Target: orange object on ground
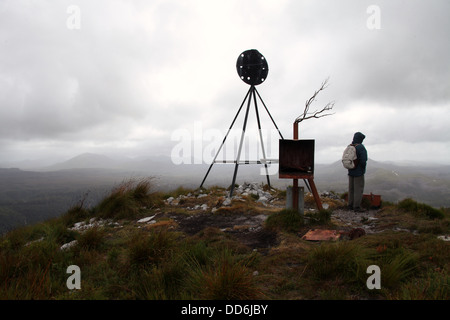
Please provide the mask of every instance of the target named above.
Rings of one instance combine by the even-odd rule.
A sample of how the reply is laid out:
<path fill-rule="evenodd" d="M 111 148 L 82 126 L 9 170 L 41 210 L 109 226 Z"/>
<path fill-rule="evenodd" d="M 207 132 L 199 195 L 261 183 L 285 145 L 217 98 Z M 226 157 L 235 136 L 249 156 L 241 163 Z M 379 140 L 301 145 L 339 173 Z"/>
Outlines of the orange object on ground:
<path fill-rule="evenodd" d="M 303 240 L 316 241 L 325 241 L 330 240 L 335 241 L 339 239 L 341 235 L 338 230 L 330 230 L 316 229 L 312 229 L 307 232 L 302 238 Z"/>

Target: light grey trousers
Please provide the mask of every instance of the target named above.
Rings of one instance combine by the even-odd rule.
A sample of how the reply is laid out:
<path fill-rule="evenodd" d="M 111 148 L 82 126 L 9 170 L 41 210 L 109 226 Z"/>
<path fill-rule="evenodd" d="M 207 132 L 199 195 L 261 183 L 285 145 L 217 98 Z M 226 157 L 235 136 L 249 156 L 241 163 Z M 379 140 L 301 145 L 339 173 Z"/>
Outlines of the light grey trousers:
<path fill-rule="evenodd" d="M 357 177 L 349 176 L 348 201 L 348 205 L 349 207 L 353 207 L 353 209 L 358 209 L 361 207 L 361 203 L 363 194 L 365 181 L 364 176 L 364 175 Z"/>

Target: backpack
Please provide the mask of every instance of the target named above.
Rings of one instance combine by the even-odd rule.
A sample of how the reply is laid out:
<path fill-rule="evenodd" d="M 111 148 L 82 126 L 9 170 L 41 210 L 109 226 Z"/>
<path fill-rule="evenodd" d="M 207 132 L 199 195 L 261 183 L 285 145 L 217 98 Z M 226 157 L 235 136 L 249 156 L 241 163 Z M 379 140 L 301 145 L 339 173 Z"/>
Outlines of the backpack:
<path fill-rule="evenodd" d="M 342 163 L 345 169 L 354 169 L 357 165 L 357 160 L 356 145 L 358 144 L 349 144 L 345 149 L 342 156 Z"/>

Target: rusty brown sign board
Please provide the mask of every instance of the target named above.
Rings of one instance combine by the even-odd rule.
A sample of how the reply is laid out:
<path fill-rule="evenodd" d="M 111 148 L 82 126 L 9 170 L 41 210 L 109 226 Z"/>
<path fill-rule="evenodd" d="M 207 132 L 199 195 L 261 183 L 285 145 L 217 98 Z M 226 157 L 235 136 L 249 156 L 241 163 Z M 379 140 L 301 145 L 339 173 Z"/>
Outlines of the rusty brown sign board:
<path fill-rule="evenodd" d="M 279 178 L 296 179 L 309 179 L 314 177 L 314 154 L 315 140 L 306 139 L 300 140 L 279 139 Z"/>

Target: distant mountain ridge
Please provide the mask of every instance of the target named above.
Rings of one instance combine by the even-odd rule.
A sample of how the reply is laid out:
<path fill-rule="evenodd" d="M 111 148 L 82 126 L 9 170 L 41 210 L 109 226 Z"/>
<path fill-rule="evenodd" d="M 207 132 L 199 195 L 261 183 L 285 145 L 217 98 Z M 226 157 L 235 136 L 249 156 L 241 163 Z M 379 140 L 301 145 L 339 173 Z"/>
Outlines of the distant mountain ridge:
<path fill-rule="evenodd" d="M 450 206 L 450 165 L 432 165 L 428 166 L 423 163 L 411 165 L 376 161 L 369 158 L 367 167 L 365 191 L 381 194 L 391 202 L 409 196 L 416 196 L 418 201 L 422 201 L 431 205 L 440 206 Z M 83 153 L 67 160 L 49 166 L 38 168 L 32 171 L 46 172 L 66 170 L 77 170 L 90 169 L 113 170 L 117 176 L 121 171 L 125 175 L 132 175 L 153 176 L 158 178 L 159 186 L 169 188 L 178 184 L 193 187 L 198 186 L 205 175 L 210 164 L 187 164 L 175 165 L 168 156 L 162 156 L 134 159 L 121 159 L 93 153 Z M 330 164 L 315 164 L 315 182 L 319 189 L 326 190 L 334 190 L 343 193 L 347 188 L 347 170 L 343 168 L 340 160 Z M 205 182 L 210 185 L 214 184 L 223 185 L 230 184 L 234 165 L 216 163 L 213 167 Z M 243 180 L 267 182 L 265 176 L 260 174 L 261 165 L 240 165 L 238 172 L 238 182 Z M 269 176 L 272 183 L 277 186 L 289 185 L 290 180 L 279 180 L 277 174 Z"/>
<path fill-rule="evenodd" d="M 44 169 L 47 171 L 51 171 L 71 169 L 77 169 L 100 168 L 115 168 L 119 166 L 120 162 L 113 159 L 107 156 L 99 154 L 91 153 L 83 153 L 67 160 L 47 167 Z"/>

